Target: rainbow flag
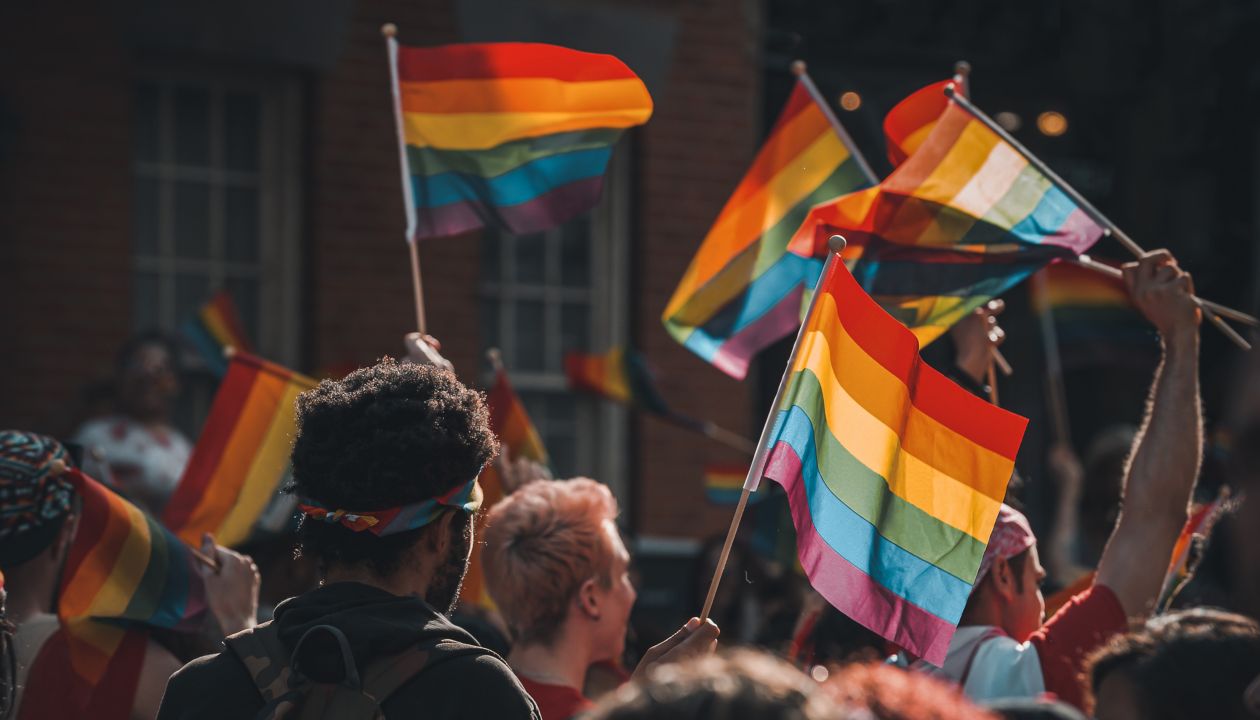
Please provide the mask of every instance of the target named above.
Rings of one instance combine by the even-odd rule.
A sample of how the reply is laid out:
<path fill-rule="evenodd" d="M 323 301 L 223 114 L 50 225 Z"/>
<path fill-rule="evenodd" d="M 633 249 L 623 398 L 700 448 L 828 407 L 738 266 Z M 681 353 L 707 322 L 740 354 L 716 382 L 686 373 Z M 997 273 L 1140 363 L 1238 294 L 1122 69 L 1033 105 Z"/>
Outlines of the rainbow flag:
<path fill-rule="evenodd" d="M 651 372 L 642 356 L 635 351 L 622 347 L 616 347 L 603 354 L 591 354 L 576 352 L 566 353 L 564 360 L 565 372 L 571 389 L 592 393 L 623 404 L 632 405 L 656 414 L 671 417 L 679 417 L 668 405 L 656 387 Z"/>
<path fill-rule="evenodd" d="M 747 474 L 748 468 L 743 465 L 715 464 L 704 466 L 704 485 L 706 497 L 710 503 L 718 505 L 733 505 L 738 503 Z M 750 502 L 760 495 L 754 493 L 750 498 Z"/>
<path fill-rule="evenodd" d="M 932 298 L 917 308 L 907 308 L 908 298 L 875 296 L 913 330 L 922 346 L 933 341 L 972 310 L 1025 278 L 1037 265 L 1085 252 L 1105 231 L 1017 150 L 959 104 L 951 101 L 919 149 L 877 186 L 813 208 L 789 245 L 794 252 L 825 258 L 827 238 L 837 231 L 850 242 L 844 256 L 866 287 L 874 287 L 873 274 L 892 272 L 897 268 L 859 269 L 868 248 L 886 248 L 881 243 L 927 248 L 950 249 L 971 254 L 975 261 L 967 264 L 977 273 L 973 283 L 953 281 L 951 293 L 934 295 L 934 288 L 914 290 L 914 296 Z M 984 266 L 991 262 L 1005 264 L 1010 271 L 1004 278 Z M 1021 253 L 1028 262 L 1014 261 Z"/>
<path fill-rule="evenodd" d="M 300 393 L 316 386 L 316 381 L 278 365 L 238 351 L 231 358 L 227 374 L 220 385 L 208 418 L 178 485 L 162 515 L 162 522 L 188 544 L 199 543 L 203 533 L 211 532 L 221 545 L 235 545 L 245 541 L 277 492 L 288 471 L 290 449 L 295 429 L 295 400 Z"/>
<path fill-rule="evenodd" d="M 1158 358 L 1159 341 L 1157 333 L 1132 302 L 1123 280 L 1071 263 L 1055 263 L 1040 271 L 1030 284 L 1032 307 L 1039 314 L 1050 313 L 1064 367 L 1082 367 L 1096 365 L 1122 365 L 1147 366 Z"/>
<path fill-rule="evenodd" d="M 894 167 L 900 165 L 922 145 L 945 110 L 949 102 L 944 90 L 947 85 L 958 84 L 956 78 L 934 83 L 919 89 L 902 100 L 886 114 L 883 125 L 889 160 Z"/>
<path fill-rule="evenodd" d="M 928 661 L 940 665 L 969 595 L 1004 494 L 1027 421 L 968 393 L 921 360 L 915 336 L 881 309 L 859 286 L 839 261 L 820 280 L 787 387 L 775 415 L 764 476 L 780 484 L 787 493 L 796 530 L 800 562 L 815 589 L 846 615 Z"/>
<path fill-rule="evenodd" d="M 1224 510 L 1228 499 L 1228 492 L 1223 489 L 1216 499 L 1209 503 L 1198 504 L 1191 512 L 1175 544 L 1161 595 L 1155 607 L 1166 610 L 1179 590 L 1190 578 L 1193 572 L 1191 552 L 1196 537 L 1208 537 L 1212 528 Z"/>
<path fill-rule="evenodd" d="M 157 628 L 181 632 L 199 632 L 206 608 L 204 583 L 189 549 L 152 518 L 114 492 L 74 468 L 66 473 L 80 500 L 78 527 L 61 572 L 57 608 L 60 630 L 40 652 L 30 674 L 32 682 L 23 699 L 23 715 L 37 708 L 41 716 L 79 716 L 90 709 L 107 717 L 128 717 L 148 642 L 144 628 Z M 38 678 L 55 678 L 56 683 L 36 682 Z"/>
<path fill-rule="evenodd" d="M 511 461 L 522 458 L 547 466 L 549 459 L 540 435 L 533 424 L 524 405 L 510 383 L 506 371 L 501 368 L 496 371 L 495 382 L 487 396 L 491 429 L 506 448 Z M 494 604 L 485 585 L 481 557 L 483 543 L 474 543 L 469 566 L 461 591 L 461 603 L 475 605 L 484 608 L 493 608 Z M 477 515 L 476 537 L 483 537 L 487 511 L 505 496 L 504 485 L 495 466 L 492 462 L 483 470 L 479 480 L 483 490 L 483 511 Z"/>
<path fill-rule="evenodd" d="M 622 131 L 647 122 L 654 106 L 643 82 L 614 56 L 581 52 L 557 46 L 529 43 L 460 44 L 426 48 L 400 46 L 388 39 L 405 178 L 410 180 L 412 202 L 408 204 L 408 239 L 454 235 L 491 225 L 519 235 L 552 228 L 588 210 L 599 201 L 605 170 Z"/>
<path fill-rule="evenodd" d="M 228 364 L 225 355 L 225 349 L 229 347 L 246 352 L 252 352 L 252 346 L 245 333 L 239 315 L 228 291 L 220 291 L 201 307 L 196 316 L 185 321 L 180 328 L 181 333 L 198 352 L 209 369 L 220 378 L 226 373 Z"/>
<path fill-rule="evenodd" d="M 807 249 L 802 253 L 789 252 L 788 241 L 807 214 L 810 207 L 872 184 L 859 154 L 837 130 L 827 110 L 819 105 L 801 78 L 751 166 L 715 220 L 662 315 L 665 327 L 677 341 L 727 374 L 742 380 L 753 355 L 798 328 L 804 294 L 815 283 L 823 263 Z"/>

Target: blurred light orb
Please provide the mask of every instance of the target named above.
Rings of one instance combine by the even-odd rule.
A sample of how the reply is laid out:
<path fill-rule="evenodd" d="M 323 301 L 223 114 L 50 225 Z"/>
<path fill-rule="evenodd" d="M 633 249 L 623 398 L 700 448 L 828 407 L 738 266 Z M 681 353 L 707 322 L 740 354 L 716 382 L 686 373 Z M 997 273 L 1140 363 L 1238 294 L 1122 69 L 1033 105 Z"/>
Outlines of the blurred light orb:
<path fill-rule="evenodd" d="M 1054 111 L 1045 111 L 1038 116 L 1037 123 L 1038 130 L 1043 134 L 1049 137 L 1057 137 L 1063 135 L 1068 130 L 1068 122 L 1066 117 L 1061 113 Z"/>
<path fill-rule="evenodd" d="M 1022 118 L 1016 113 L 1009 111 L 997 112 L 994 118 L 999 125 L 1008 132 L 1017 132 L 1022 126 Z"/>
<path fill-rule="evenodd" d="M 840 96 L 839 103 L 844 110 L 852 112 L 860 108 L 862 101 L 861 95 L 854 91 L 846 91 Z"/>
<path fill-rule="evenodd" d="M 811 668 L 810 673 L 811 676 L 816 682 L 821 683 L 826 681 L 829 676 L 829 670 L 824 666 L 820 665 L 816 665 Z"/>

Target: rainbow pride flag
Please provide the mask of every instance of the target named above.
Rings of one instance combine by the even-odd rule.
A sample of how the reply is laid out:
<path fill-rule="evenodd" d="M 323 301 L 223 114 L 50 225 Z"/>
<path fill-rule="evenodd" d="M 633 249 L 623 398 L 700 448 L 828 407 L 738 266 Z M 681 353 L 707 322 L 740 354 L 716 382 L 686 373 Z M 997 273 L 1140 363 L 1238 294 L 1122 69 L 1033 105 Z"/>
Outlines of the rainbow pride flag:
<path fill-rule="evenodd" d="M 718 505 L 733 505 L 738 503 L 748 471 L 747 465 L 713 464 L 704 466 L 704 485 L 706 497 L 710 503 Z M 750 501 L 759 496 L 755 494 L 750 496 Z"/>
<path fill-rule="evenodd" d="M 807 247 L 803 253 L 789 252 L 788 241 L 807 214 L 810 207 L 872 184 L 860 155 L 836 129 L 828 110 L 817 102 L 802 78 L 798 81 L 788 101 L 751 166 L 715 220 L 662 315 L 665 327 L 678 342 L 731 376 L 742 380 L 753 355 L 798 328 L 804 294 L 815 283 L 823 263 Z"/>
<path fill-rule="evenodd" d="M 162 522 L 188 544 L 199 543 L 203 533 L 211 532 L 221 545 L 237 545 L 247 539 L 288 473 L 290 448 L 295 429 L 295 400 L 301 392 L 315 387 L 317 381 L 246 353 L 233 353 L 226 376 L 220 385 L 208 418 L 178 485 L 162 515 Z"/>
<path fill-rule="evenodd" d="M 934 83 L 919 89 L 902 100 L 886 114 L 883 125 L 889 160 L 894 167 L 900 165 L 922 145 L 945 110 L 949 102 L 944 90 L 947 85 L 958 83 L 954 79 Z"/>
<path fill-rule="evenodd" d="M 1166 609 L 1182 586 L 1189 580 L 1193 572 L 1192 549 L 1196 537 L 1207 537 L 1225 509 L 1228 501 L 1228 492 L 1223 489 L 1216 499 L 1210 502 L 1198 504 L 1193 509 L 1177 539 L 1173 550 L 1161 595 L 1155 608 Z"/>
<path fill-rule="evenodd" d="M 197 351 L 209 369 L 220 378 L 226 373 L 228 364 L 225 355 L 225 349 L 230 347 L 245 352 L 253 352 L 234 303 L 228 291 L 220 291 L 200 308 L 197 315 L 185 321 L 180 328 L 181 333 Z"/>
<path fill-rule="evenodd" d="M 499 368 L 496 372 L 495 382 L 487 396 L 492 430 L 506 449 L 510 460 L 523 458 L 547 466 L 549 458 L 540 435 L 531 420 L 524 405 L 510 383 L 506 370 Z M 483 543 L 474 543 L 469 566 L 461 591 L 461 603 L 493 609 L 494 604 L 485 585 L 481 556 Z M 483 537 L 487 511 L 506 495 L 504 486 L 497 467 L 492 463 L 483 470 L 479 480 L 483 491 L 483 512 L 477 513 L 476 537 Z"/>
<path fill-rule="evenodd" d="M 764 476 L 780 484 L 787 493 L 797 533 L 798 558 L 815 589 L 849 617 L 930 662 L 941 665 L 971 589 L 1003 498 L 1027 421 L 971 395 L 920 360 L 915 336 L 881 309 L 859 286 L 839 261 L 820 280 L 787 387 L 775 415 Z"/>
<path fill-rule="evenodd" d="M 1039 314 L 1049 313 L 1053 323 L 1060 355 L 1065 368 L 1075 368 L 1097 365 L 1127 365 L 1146 367 L 1157 359 L 1159 346 L 1158 334 L 1132 302 L 1123 280 L 1071 263 L 1056 263 L 1040 271 L 1030 284 L 1032 307 Z"/>
<path fill-rule="evenodd" d="M 389 45 L 405 177 L 410 179 L 412 202 L 408 204 L 408 239 L 454 235 L 489 225 L 517 234 L 535 233 L 554 227 L 588 210 L 600 200 L 604 173 L 617 140 L 625 129 L 643 124 L 651 117 L 653 103 L 644 84 L 626 65 L 613 56 L 581 52 L 557 46 L 529 43 L 460 44 L 426 48 L 400 46 L 390 38 Z"/>
<path fill-rule="evenodd" d="M 656 387 L 651 372 L 642 356 L 636 351 L 623 347 L 616 347 L 603 354 L 591 354 L 576 352 L 567 352 L 564 360 L 565 372 L 571 389 L 592 393 L 623 404 L 632 405 L 662 416 L 679 417 L 668 405 Z"/>
<path fill-rule="evenodd" d="M 83 712 L 100 710 L 104 716 L 128 717 L 147 645 L 146 627 L 183 632 L 198 632 L 207 608 L 204 583 L 189 549 L 155 520 L 117 494 L 73 468 L 66 473 L 80 500 L 78 527 L 67 554 L 59 585 L 57 611 L 60 628 L 36 659 L 30 675 L 32 682 L 23 699 L 23 715 L 36 708 L 43 717 L 78 716 Z M 56 677 L 54 684 L 38 680 Z"/>
<path fill-rule="evenodd" d="M 910 326 L 922 346 L 931 342 L 975 308 L 1027 277 L 1038 265 L 1084 252 L 1102 236 L 1105 230 L 1017 150 L 959 104 L 950 102 L 921 146 L 878 186 L 814 207 L 788 246 L 794 252 L 825 258 L 829 235 L 839 232 L 850 242 L 844 256 L 866 288 L 875 288 L 874 276 L 894 269 L 860 268 L 868 249 L 892 244 L 922 248 L 953 249 L 976 258 L 968 264 L 977 276 L 974 283 L 952 281 L 950 293 L 933 295 L 934 289 L 927 287 L 913 291 L 916 296 L 933 298 L 912 313 L 906 312 L 907 297 L 886 298 L 876 290 L 874 297 Z M 994 276 L 988 262 L 1002 263 L 1011 271 L 1003 278 Z M 1030 262 L 1015 262 L 1020 253 Z"/>

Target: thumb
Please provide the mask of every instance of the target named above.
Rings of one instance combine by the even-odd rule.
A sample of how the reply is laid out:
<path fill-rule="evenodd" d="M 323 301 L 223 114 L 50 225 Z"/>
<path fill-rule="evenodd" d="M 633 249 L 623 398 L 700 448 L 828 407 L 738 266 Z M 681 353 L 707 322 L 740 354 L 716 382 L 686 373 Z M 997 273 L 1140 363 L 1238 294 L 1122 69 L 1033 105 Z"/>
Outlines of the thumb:
<path fill-rule="evenodd" d="M 654 658 L 665 654 L 682 644 L 693 631 L 701 625 L 699 618 L 693 617 L 681 628 L 673 634 L 661 642 L 651 647 L 645 656 L 650 655 Z"/>
<path fill-rule="evenodd" d="M 676 652 L 681 656 L 690 656 L 694 654 L 700 654 L 711 651 L 720 634 L 720 630 L 717 625 L 710 620 L 706 620 L 703 624 L 700 624 L 688 634 L 676 648 Z"/>

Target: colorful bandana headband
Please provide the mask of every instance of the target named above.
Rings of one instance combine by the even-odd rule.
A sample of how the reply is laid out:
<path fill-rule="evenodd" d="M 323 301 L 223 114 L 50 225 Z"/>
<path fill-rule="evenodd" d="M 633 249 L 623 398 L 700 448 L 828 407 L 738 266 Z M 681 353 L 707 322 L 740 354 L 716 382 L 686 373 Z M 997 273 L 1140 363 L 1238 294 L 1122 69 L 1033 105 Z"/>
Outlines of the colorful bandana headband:
<path fill-rule="evenodd" d="M 308 518 L 332 524 L 339 524 L 355 532 L 367 531 L 377 536 L 384 536 L 420 528 L 434 521 L 444 508 L 451 507 L 460 508 L 469 513 L 474 513 L 481 507 L 483 495 L 475 477 L 465 484 L 458 486 L 442 496 L 399 507 L 376 511 L 350 511 L 342 509 L 330 509 L 309 498 L 303 498 L 297 506 Z"/>
<path fill-rule="evenodd" d="M 68 479 L 51 470 L 55 461 L 69 462 L 69 457 L 64 447 L 51 437 L 14 430 L 0 431 L 0 539 L 38 529 L 68 513 L 71 509 L 74 490 Z"/>
<path fill-rule="evenodd" d="M 1027 518 L 1017 510 L 1004 503 L 1000 507 L 999 514 L 981 562 L 974 586 L 978 586 L 996 559 L 1000 558 L 1008 560 L 1027 550 L 1037 542 Z"/>

